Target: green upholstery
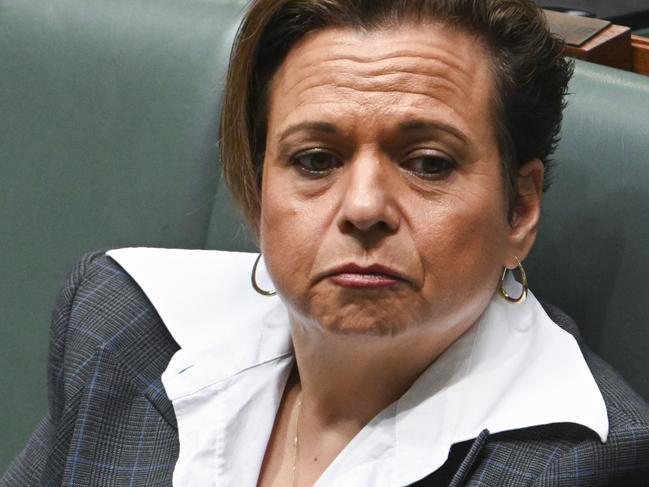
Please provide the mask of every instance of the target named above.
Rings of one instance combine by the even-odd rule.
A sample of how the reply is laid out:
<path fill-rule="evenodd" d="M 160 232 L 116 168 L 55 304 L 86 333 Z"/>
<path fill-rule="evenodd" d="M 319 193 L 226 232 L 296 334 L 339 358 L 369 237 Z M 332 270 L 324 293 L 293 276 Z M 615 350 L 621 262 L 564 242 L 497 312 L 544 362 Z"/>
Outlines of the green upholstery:
<path fill-rule="evenodd" d="M 579 61 L 571 86 L 559 150 L 555 157 L 557 165 L 553 185 L 545 196 L 543 216 L 537 244 L 529 260 L 530 285 L 536 294 L 562 308 L 576 319 L 588 344 L 618 370 L 636 390 L 649 400 L 649 132 L 647 128 L 647 115 L 649 111 L 649 77 Z"/>
<path fill-rule="evenodd" d="M 0 391 L 0 471 L 20 449 L 46 407 L 45 369 L 50 309 L 68 268 L 80 254 L 98 248 L 135 245 L 194 248 L 253 249 L 254 245 L 229 200 L 216 164 L 216 126 L 227 53 L 240 16 L 241 2 L 222 0 L 9 0 L 0 3 L 0 209 L 2 276 L 0 284 Z M 557 166 L 555 186 L 548 192 L 539 242 L 528 266 L 534 292 L 563 307 L 581 322 L 586 341 L 617 367 L 636 388 L 649 398 L 649 379 L 644 372 L 649 333 L 646 327 L 649 253 L 649 195 L 649 140 L 642 124 L 648 110 L 649 79 L 580 62 L 574 82 Z"/>
<path fill-rule="evenodd" d="M 0 211 L 2 275 L 0 282 L 0 391 L 0 471 L 17 452 L 46 408 L 45 369 L 50 314 L 56 294 L 71 264 L 82 254 L 93 249 L 131 245 L 203 248 L 218 180 L 216 141 L 218 106 L 227 59 L 241 7 L 214 0 L 56 0 L 0 1 Z"/>

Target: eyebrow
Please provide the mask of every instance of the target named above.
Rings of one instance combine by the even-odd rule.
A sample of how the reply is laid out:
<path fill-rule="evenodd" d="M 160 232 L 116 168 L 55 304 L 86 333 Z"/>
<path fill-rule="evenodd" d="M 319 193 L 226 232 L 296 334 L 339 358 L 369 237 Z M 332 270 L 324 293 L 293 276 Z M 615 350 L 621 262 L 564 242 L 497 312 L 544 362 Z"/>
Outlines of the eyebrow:
<path fill-rule="evenodd" d="M 432 121 L 421 119 L 416 119 L 403 122 L 398 125 L 399 132 L 437 132 L 441 131 L 449 134 L 460 141 L 465 144 L 469 143 L 467 136 L 459 129 L 453 125 L 439 121 Z"/>
<path fill-rule="evenodd" d="M 279 140 L 282 140 L 297 132 L 304 131 L 313 132 L 317 132 L 329 134 L 334 134 L 338 133 L 337 128 L 332 124 L 327 122 L 317 121 L 312 122 L 303 122 L 292 125 L 283 130 L 279 136 Z"/>
<path fill-rule="evenodd" d="M 444 122 L 421 119 L 414 119 L 399 123 L 397 128 L 399 132 L 446 132 L 463 143 L 468 144 L 468 138 L 463 132 L 453 125 Z M 336 134 L 339 132 L 335 125 L 324 121 L 311 121 L 297 123 L 288 127 L 281 132 L 278 140 L 283 140 L 296 132 L 305 131 L 317 133 Z"/>

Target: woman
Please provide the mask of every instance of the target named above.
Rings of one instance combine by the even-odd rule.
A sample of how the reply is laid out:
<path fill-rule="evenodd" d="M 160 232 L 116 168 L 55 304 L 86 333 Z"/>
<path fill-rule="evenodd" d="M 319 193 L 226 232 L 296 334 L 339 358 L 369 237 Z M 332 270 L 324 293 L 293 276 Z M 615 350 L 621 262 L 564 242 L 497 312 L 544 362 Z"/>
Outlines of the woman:
<path fill-rule="evenodd" d="M 50 365 L 51 409 L 26 450 L 2 480 L 5 485 L 162 485 L 198 485 L 320 486 L 487 485 L 642 485 L 649 476 L 649 408 L 613 371 L 552 321 L 527 288 L 522 262 L 534 243 L 549 158 L 555 146 L 570 66 L 561 56 L 561 45 L 548 34 L 541 14 L 529 1 L 259 0 L 252 4 L 234 47 L 222 117 L 221 148 L 226 177 L 258 240 L 263 256 L 212 252 L 124 249 L 85 257 L 73 273 L 55 317 Z M 575 327 L 560 311 L 548 308 L 554 320 L 573 333 Z M 515 283 L 506 270 L 520 269 L 522 286 Z"/>

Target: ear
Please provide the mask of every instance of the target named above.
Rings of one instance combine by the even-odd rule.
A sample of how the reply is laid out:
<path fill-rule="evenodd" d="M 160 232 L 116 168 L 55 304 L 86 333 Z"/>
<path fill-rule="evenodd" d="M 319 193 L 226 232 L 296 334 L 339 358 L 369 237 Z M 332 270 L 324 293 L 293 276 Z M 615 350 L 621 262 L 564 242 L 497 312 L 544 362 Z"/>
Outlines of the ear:
<path fill-rule="evenodd" d="M 541 209 L 544 175 L 544 164 L 538 159 L 534 159 L 525 163 L 520 167 L 516 181 L 509 235 L 509 240 L 511 252 L 505 267 L 512 269 L 518 265 L 514 257 L 518 258 L 521 262 L 525 259 L 532 247 L 536 238 Z"/>

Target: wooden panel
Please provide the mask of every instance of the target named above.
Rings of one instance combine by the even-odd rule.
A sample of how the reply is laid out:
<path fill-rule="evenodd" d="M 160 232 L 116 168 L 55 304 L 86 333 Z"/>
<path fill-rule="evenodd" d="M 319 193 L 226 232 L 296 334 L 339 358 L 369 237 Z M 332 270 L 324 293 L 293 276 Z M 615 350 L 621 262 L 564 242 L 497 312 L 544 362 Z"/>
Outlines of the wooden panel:
<path fill-rule="evenodd" d="M 615 25 L 611 25 L 585 43 L 580 46 L 566 46 L 566 51 L 568 55 L 591 62 L 631 71 L 633 68 L 633 60 L 631 48 L 631 31 L 629 27 Z"/>
<path fill-rule="evenodd" d="M 595 63 L 626 70 L 633 70 L 633 56 L 631 48 L 631 29 L 625 26 L 615 25 L 596 19 L 585 18 L 557 12 L 545 11 L 546 16 L 550 30 L 566 42 L 566 52 L 569 56 Z"/>
<path fill-rule="evenodd" d="M 581 17 L 553 11 L 549 10 L 543 10 L 548 23 L 551 27 L 552 32 L 562 38 L 568 44 L 572 46 L 580 46 L 610 25 L 610 21 L 593 18 Z"/>
<path fill-rule="evenodd" d="M 633 35 L 631 38 L 631 43 L 633 58 L 633 70 L 638 73 L 646 75 L 649 75 L 649 38 L 640 36 Z"/>

